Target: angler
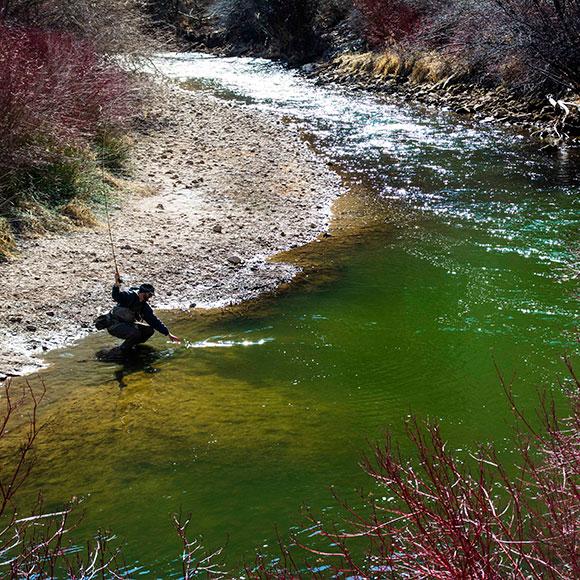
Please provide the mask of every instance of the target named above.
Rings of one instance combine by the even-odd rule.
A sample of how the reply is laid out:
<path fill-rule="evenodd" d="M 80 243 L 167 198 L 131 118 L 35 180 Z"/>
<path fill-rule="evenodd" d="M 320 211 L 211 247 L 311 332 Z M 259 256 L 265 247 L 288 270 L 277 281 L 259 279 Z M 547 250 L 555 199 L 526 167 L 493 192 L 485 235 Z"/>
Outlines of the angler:
<path fill-rule="evenodd" d="M 155 291 L 151 284 L 143 284 L 138 288 L 126 290 L 121 290 L 121 278 L 117 272 L 115 278 L 115 283 L 112 290 L 112 298 L 117 304 L 110 313 L 100 317 L 95 321 L 97 328 L 106 328 L 111 335 L 125 340 L 122 344 L 109 352 L 107 358 L 115 356 L 125 356 L 137 345 L 145 342 L 153 335 L 156 330 L 178 344 L 181 339 L 170 333 L 168 329 L 154 313 L 148 302 L 154 295 Z"/>

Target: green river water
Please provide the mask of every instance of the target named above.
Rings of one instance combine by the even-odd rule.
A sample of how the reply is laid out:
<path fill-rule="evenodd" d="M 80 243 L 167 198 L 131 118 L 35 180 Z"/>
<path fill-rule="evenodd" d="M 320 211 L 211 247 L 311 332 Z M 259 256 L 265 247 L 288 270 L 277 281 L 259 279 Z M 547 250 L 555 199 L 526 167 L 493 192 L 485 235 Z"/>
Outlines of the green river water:
<path fill-rule="evenodd" d="M 275 553 L 275 525 L 283 534 L 304 529 L 301 505 L 331 516 L 337 508 L 330 491 L 332 485 L 342 497 L 352 499 L 357 489 L 376 490 L 357 464 L 388 429 L 411 452 L 402 435 L 404 420 L 411 415 L 439 420 L 452 449 L 463 456 L 483 442 L 494 442 L 509 462 L 513 421 L 496 375 L 494 359 L 508 377 L 516 372 L 515 391 L 524 411 L 534 411 L 539 385 L 557 390 L 558 379 L 566 377 L 560 355 L 574 351 L 577 314 L 572 263 L 578 223 L 578 161 L 569 150 L 541 151 L 521 137 L 481 126 L 461 124 L 447 112 L 432 113 L 337 87 L 320 87 L 273 63 L 257 59 L 222 59 L 197 55 L 167 55 L 158 59 L 161 70 L 202 90 L 283 116 L 298 124 L 317 151 L 340 171 L 349 192 L 336 205 L 331 237 L 283 256 L 305 268 L 294 285 L 259 301 L 212 313 L 167 313 L 176 334 L 189 337 L 185 345 L 177 349 L 155 337 L 151 357 L 126 368 L 94 361 L 94 351 L 111 341 L 101 334 L 50 355 L 51 368 L 41 373 L 49 388 L 47 410 L 54 422 L 41 439 L 38 464 L 23 497 L 43 491 L 48 508 L 76 496 L 85 515 L 74 537 L 83 538 L 100 528 L 113 530 L 133 575 L 178 576 L 179 545 L 169 515 L 180 510 L 192 514 L 191 532 L 209 547 L 225 546 L 223 559 L 232 570 L 259 552 Z"/>

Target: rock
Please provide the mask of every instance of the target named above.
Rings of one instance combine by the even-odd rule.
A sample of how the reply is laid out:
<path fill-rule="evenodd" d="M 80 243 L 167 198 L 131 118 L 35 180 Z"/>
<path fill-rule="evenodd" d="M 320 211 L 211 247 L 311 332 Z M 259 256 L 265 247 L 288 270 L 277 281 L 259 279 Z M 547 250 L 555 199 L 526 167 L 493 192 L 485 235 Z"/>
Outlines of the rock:
<path fill-rule="evenodd" d="M 37 331 L 37 327 L 34 325 L 30 324 L 26 326 L 26 330 L 32 332 L 33 332 Z"/>
<path fill-rule="evenodd" d="M 217 224 L 213 227 L 213 232 L 215 233 L 219 233 L 219 234 L 223 233 L 223 230 L 221 225 Z"/>
<path fill-rule="evenodd" d="M 55 312 L 53 311 L 46 311 L 46 313 L 44 313 L 48 316 L 52 316 L 51 317 L 55 316 Z"/>
<path fill-rule="evenodd" d="M 160 204 L 157 204 L 156 208 L 160 210 L 164 210 L 165 209 L 163 204 L 162 203 L 158 203 Z"/>
<path fill-rule="evenodd" d="M 242 259 L 238 256 L 234 255 L 230 256 L 227 259 L 228 262 L 234 265 L 239 265 L 242 263 Z"/>
<path fill-rule="evenodd" d="M 192 309 L 196 307 L 196 303 L 191 303 L 189 306 L 190 309 Z"/>

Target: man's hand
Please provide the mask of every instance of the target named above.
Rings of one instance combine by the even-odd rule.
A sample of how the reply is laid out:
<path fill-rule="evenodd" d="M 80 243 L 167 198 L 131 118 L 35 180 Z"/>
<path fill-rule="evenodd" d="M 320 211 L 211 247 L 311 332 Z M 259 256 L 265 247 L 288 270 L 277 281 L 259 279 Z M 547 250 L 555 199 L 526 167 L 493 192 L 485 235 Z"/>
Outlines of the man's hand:
<path fill-rule="evenodd" d="M 118 271 L 115 274 L 115 286 L 120 287 L 122 282 L 121 276 L 120 275 Z"/>
<path fill-rule="evenodd" d="M 170 333 L 169 333 L 168 337 L 172 342 L 177 343 L 181 343 L 181 339 L 178 337 Z"/>

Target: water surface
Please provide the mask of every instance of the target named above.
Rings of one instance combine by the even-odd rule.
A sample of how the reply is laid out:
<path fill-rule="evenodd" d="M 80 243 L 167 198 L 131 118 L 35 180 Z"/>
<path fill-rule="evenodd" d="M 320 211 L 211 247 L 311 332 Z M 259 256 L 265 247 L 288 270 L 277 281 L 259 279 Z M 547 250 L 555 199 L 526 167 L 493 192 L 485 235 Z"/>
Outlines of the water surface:
<path fill-rule="evenodd" d="M 226 59 L 195 55 L 165 55 L 156 60 L 159 69 L 189 86 L 272 113 L 301 127 L 308 142 L 340 172 L 350 192 L 336 206 L 332 236 L 283 257 L 303 265 L 304 273 L 292 288 L 263 300 L 215 314 L 173 313 L 170 317 L 177 334 L 188 337 L 185 346 L 176 349 L 156 337 L 153 352 L 125 368 L 94 362 L 93 353 L 110 340 L 102 334 L 51 356 L 53 366 L 42 374 L 50 388 L 48 410 L 55 422 L 42 441 L 35 478 L 26 491 L 30 497 L 42 488 L 50 506 L 74 496 L 81 499 L 85 515 L 76 536 L 81 537 L 101 527 L 113 530 L 124 547 L 127 561 L 144 575 L 177 576 L 179 545 L 171 526 L 171 512 L 192 513 L 192 531 L 210 547 L 225 545 L 224 560 L 233 568 L 259 551 L 274 552 L 276 524 L 282 533 L 303 528 L 300 505 L 331 515 L 336 509 L 329 487 L 350 499 L 357 488 L 374 489 L 357 464 L 387 429 L 401 438 L 404 419 L 412 415 L 440 420 L 451 447 L 464 455 L 480 443 L 495 442 L 503 451 L 512 432 L 512 419 L 498 383 L 495 364 L 508 376 L 516 373 L 515 391 L 524 411 L 535 408 L 537 386 L 555 387 L 564 373 L 559 356 L 575 349 L 574 326 L 577 319 L 572 263 L 578 223 L 578 163 L 570 151 L 542 151 L 522 137 L 485 126 L 465 125 L 447 112 L 433 112 L 339 87 L 321 87 L 274 63 L 258 59 Z"/>

